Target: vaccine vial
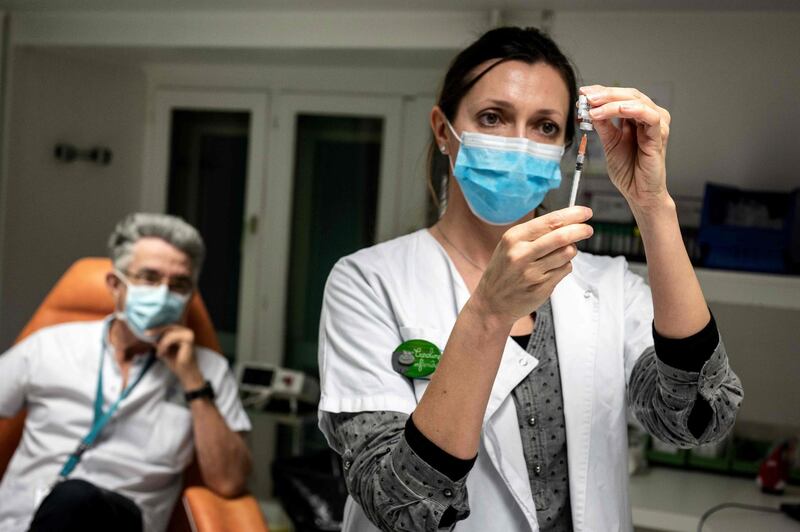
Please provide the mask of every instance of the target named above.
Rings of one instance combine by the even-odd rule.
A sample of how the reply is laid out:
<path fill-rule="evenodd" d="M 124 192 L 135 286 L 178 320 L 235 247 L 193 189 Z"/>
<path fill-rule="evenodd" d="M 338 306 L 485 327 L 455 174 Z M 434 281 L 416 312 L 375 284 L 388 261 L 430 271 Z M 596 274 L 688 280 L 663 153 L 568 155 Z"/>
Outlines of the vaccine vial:
<path fill-rule="evenodd" d="M 586 131 L 590 131 L 594 129 L 589 114 L 589 106 L 587 97 L 584 95 L 579 95 L 578 108 L 579 129 Z"/>

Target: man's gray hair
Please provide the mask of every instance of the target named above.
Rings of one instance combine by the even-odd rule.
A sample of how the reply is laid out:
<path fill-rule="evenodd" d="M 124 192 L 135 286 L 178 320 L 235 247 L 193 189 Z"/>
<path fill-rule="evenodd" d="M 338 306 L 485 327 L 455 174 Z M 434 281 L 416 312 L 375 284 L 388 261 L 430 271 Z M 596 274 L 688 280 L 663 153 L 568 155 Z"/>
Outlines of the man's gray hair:
<path fill-rule="evenodd" d="M 205 246 L 199 232 L 192 226 L 179 217 L 164 214 L 148 213 L 134 213 L 127 216 L 117 224 L 108 241 L 109 253 L 115 269 L 125 272 L 129 266 L 132 258 L 134 244 L 141 238 L 150 237 L 160 238 L 186 254 L 190 258 L 194 280 L 198 278 L 205 255 Z"/>

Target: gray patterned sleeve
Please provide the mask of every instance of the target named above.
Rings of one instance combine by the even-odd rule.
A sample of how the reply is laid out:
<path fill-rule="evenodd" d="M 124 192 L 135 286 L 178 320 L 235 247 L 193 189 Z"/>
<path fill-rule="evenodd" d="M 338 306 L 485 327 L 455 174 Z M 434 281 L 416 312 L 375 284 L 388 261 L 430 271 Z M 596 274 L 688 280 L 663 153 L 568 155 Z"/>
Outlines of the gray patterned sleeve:
<path fill-rule="evenodd" d="M 361 507 L 369 519 L 383 531 L 436 531 L 446 510 L 451 506 L 456 515 L 456 521 L 468 517 L 469 511 L 465 476 L 456 482 L 430 466 L 411 449 L 404 435 L 404 427 L 409 415 L 396 412 L 337 413 L 323 412 L 321 421 L 332 447 L 342 458 L 348 492 Z M 443 529 L 452 529 L 454 522 Z"/>
<path fill-rule="evenodd" d="M 634 416 L 651 435 L 662 441 L 684 448 L 714 442 L 723 438 L 733 426 L 743 395 L 741 382 L 729 365 L 724 345 L 720 339 L 713 353 L 698 372 L 681 370 L 668 365 L 657 357 L 654 346 L 647 348 L 637 361 L 631 375 L 628 393 Z M 709 421 L 703 430 L 689 430 L 690 414 L 701 398 L 708 404 Z"/>

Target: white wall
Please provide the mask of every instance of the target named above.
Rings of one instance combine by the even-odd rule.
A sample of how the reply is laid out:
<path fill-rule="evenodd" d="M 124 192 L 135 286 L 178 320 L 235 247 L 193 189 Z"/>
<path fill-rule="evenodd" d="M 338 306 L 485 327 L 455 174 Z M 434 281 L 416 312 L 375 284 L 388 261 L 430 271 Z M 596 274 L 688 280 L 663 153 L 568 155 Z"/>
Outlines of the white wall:
<path fill-rule="evenodd" d="M 800 430 L 800 388 L 796 385 L 800 373 L 800 311 L 750 307 L 741 305 L 711 303 L 710 307 L 714 313 L 733 368 L 742 381 L 745 393 L 738 420 L 764 424 L 770 424 L 793 427 L 795 431 Z"/>
<path fill-rule="evenodd" d="M 44 52 L 17 48 L 14 53 L 9 136 L 8 179 L 5 190 L 5 246 L 1 253 L 3 296 L 0 305 L 0 351 L 9 345 L 52 285 L 71 262 L 80 257 L 90 255 L 106 255 L 105 242 L 115 222 L 138 206 L 145 107 L 145 79 L 143 73 L 131 68 L 121 69 L 111 65 L 88 63 Z M 111 166 L 102 167 L 84 162 L 64 164 L 54 160 L 53 149 L 57 142 L 68 142 L 82 148 L 98 145 L 109 146 L 114 153 Z"/>
<path fill-rule="evenodd" d="M 757 189 L 787 190 L 800 186 L 800 172 L 795 160 L 800 143 L 796 126 L 800 120 L 800 32 L 800 12 L 714 12 L 653 13 L 607 12 L 556 12 L 552 34 L 578 67 L 586 82 L 630 86 L 671 85 L 672 128 L 668 152 L 668 175 L 671 191 L 676 194 L 702 196 L 704 182 L 713 181 Z"/>

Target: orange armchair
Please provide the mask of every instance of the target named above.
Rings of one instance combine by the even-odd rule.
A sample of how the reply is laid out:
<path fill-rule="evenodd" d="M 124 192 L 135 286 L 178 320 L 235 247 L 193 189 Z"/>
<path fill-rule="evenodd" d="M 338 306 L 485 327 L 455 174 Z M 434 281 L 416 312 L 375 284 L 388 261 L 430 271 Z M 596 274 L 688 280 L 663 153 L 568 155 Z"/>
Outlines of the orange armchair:
<path fill-rule="evenodd" d="M 105 276 L 112 268 L 110 260 L 103 258 L 84 258 L 73 264 L 55 285 L 17 339 L 17 343 L 39 329 L 64 322 L 97 320 L 113 312 L 113 301 L 105 283 Z M 185 482 L 187 486 L 182 495 L 182 504 L 176 504 L 168 529 L 171 532 L 179 532 L 191 530 L 204 531 L 268 532 L 268 528 L 255 499 L 248 495 L 233 499 L 222 498 L 203 486 L 198 468 L 194 462 L 185 473 Z M 191 300 L 186 324 L 194 331 L 197 344 L 220 352 L 216 334 L 205 306 L 199 294 Z M 21 437 L 24 425 L 25 411 L 10 419 L 0 419 L 0 479 L 4 473 Z"/>

